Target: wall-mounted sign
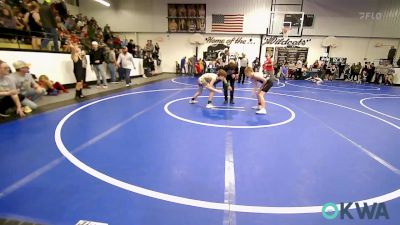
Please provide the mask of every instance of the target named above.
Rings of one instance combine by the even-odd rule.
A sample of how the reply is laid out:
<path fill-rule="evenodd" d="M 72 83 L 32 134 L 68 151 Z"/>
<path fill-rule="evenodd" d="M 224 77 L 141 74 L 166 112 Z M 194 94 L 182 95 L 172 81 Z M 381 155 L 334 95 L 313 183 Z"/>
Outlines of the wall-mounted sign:
<path fill-rule="evenodd" d="M 337 65 L 342 64 L 340 65 L 345 65 L 347 61 L 347 58 L 341 57 L 331 57 L 330 59 L 330 63 L 333 64 Z"/>
<path fill-rule="evenodd" d="M 227 46 L 234 44 L 256 44 L 256 42 L 254 42 L 252 38 L 240 37 L 225 38 L 207 37 L 206 39 L 206 43 L 211 44 L 218 44 L 229 45 Z"/>
<path fill-rule="evenodd" d="M 207 47 L 207 51 L 205 52 L 203 52 L 203 59 L 204 57 L 206 61 L 216 60 L 215 59 L 222 57 L 223 54 L 225 49 L 229 49 L 229 46 L 222 44 L 212 44 Z"/>
<path fill-rule="evenodd" d="M 309 41 L 310 43 L 311 39 L 293 39 L 289 38 L 273 37 L 267 37 L 267 36 L 263 38 L 263 45 L 275 45 L 294 46 L 305 46 Z"/>
<path fill-rule="evenodd" d="M 308 48 L 304 47 L 297 47 L 292 48 L 284 47 L 278 47 L 277 49 L 276 47 L 277 55 L 277 59 L 276 60 L 277 62 L 282 64 L 286 62 L 296 62 L 299 60 L 306 61 L 307 59 L 308 52 Z"/>

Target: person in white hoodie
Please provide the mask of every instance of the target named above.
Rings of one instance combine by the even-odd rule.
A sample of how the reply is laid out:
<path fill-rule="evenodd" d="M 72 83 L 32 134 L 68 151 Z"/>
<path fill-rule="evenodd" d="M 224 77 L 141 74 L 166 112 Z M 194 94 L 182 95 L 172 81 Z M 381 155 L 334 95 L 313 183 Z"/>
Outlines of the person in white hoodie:
<path fill-rule="evenodd" d="M 130 73 L 132 69 L 136 69 L 133 56 L 128 52 L 128 48 L 125 46 L 123 46 L 121 55 L 120 53 L 117 60 L 117 66 L 121 66 L 121 68 L 120 68 L 122 72 L 125 76 L 126 86 L 128 87 L 132 85 L 130 77 Z"/>

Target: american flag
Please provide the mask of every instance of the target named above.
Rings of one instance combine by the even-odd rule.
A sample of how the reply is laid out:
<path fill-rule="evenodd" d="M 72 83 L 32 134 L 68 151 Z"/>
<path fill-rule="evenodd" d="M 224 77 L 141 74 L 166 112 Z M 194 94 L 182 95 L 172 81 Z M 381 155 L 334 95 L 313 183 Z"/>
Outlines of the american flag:
<path fill-rule="evenodd" d="M 243 25 L 244 15 L 242 14 L 231 15 L 213 14 L 212 17 L 212 32 L 243 32 Z"/>

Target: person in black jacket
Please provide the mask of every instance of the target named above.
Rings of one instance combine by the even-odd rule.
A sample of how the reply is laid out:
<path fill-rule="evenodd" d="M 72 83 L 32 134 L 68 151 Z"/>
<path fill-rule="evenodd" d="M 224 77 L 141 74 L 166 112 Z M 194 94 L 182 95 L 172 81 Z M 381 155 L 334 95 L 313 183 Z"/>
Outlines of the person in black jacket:
<path fill-rule="evenodd" d="M 394 46 L 391 46 L 391 48 L 388 53 L 388 59 L 390 62 L 390 64 L 393 64 L 394 58 L 396 54 L 396 50 L 397 51 Z"/>
<path fill-rule="evenodd" d="M 226 81 L 230 84 L 230 95 L 229 104 L 234 104 L 234 88 L 235 80 L 237 80 L 238 72 L 238 65 L 232 60 L 223 68 L 227 73 Z M 224 86 L 224 95 L 225 99 L 224 104 L 227 104 L 228 102 L 228 90 L 229 86 L 225 85 Z"/>
<path fill-rule="evenodd" d="M 133 41 L 133 39 L 130 39 L 127 45 L 128 51 L 130 53 L 135 57 L 135 55 L 134 51 L 136 46 Z"/>
<path fill-rule="evenodd" d="M 99 48 L 98 42 L 94 41 L 92 43 L 92 48 L 89 54 L 90 56 L 90 63 L 92 71 L 94 71 L 96 75 L 97 79 L 97 88 L 100 88 L 101 82 L 100 78 L 102 78 L 103 84 L 103 88 L 108 88 L 107 83 L 106 77 L 102 67 L 102 65 L 105 59 L 104 56 L 104 52 L 102 48 Z"/>

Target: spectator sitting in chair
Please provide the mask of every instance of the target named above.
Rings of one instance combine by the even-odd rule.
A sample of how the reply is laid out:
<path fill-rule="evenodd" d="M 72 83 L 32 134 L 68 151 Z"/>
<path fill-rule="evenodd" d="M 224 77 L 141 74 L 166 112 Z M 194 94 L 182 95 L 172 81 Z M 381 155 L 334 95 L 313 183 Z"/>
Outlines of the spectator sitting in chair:
<path fill-rule="evenodd" d="M 25 112 L 29 112 L 31 108 L 32 109 L 38 108 L 37 104 L 34 101 L 46 94 L 45 89 L 39 86 L 35 81 L 29 71 L 30 64 L 23 61 L 17 61 L 12 64 L 16 70 L 16 72 L 9 75 L 10 78 L 13 82 L 18 91 L 26 98 L 21 102 L 25 106 Z"/>

